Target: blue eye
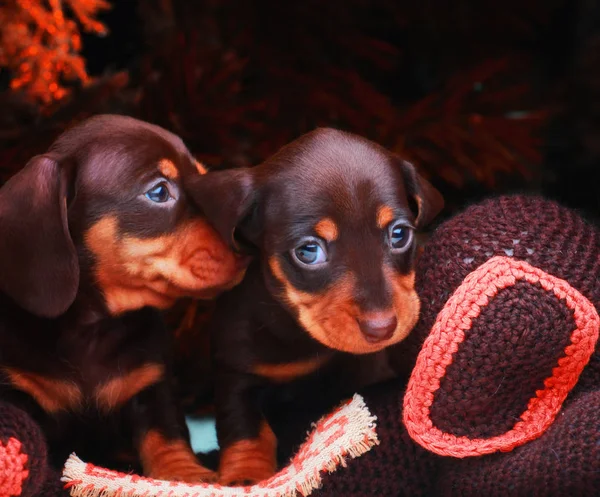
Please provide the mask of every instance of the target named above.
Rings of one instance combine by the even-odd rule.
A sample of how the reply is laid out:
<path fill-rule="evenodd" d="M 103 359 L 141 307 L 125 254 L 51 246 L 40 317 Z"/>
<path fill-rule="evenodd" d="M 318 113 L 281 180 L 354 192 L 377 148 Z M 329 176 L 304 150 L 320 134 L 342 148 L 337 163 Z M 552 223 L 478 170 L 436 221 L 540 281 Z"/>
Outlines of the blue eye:
<path fill-rule="evenodd" d="M 400 222 L 397 222 L 390 225 L 388 238 L 390 247 L 393 252 L 402 252 L 409 248 L 413 237 L 412 236 L 413 230 L 409 227 L 405 225 Z"/>
<path fill-rule="evenodd" d="M 146 197 L 153 202 L 162 203 L 166 202 L 172 198 L 170 194 L 169 190 L 165 183 L 161 183 L 148 190 L 145 194 Z"/>
<path fill-rule="evenodd" d="M 294 249 L 292 252 L 294 259 L 302 265 L 307 265 L 311 266 L 321 264 L 327 261 L 327 254 L 325 249 L 318 241 L 311 239 L 306 241 Z"/>

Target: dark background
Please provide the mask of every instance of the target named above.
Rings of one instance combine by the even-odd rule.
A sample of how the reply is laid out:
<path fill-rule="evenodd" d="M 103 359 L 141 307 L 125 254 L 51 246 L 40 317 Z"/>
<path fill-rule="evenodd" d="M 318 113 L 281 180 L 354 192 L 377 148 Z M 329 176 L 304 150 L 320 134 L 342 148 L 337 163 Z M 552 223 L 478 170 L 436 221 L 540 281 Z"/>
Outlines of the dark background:
<path fill-rule="evenodd" d="M 591 217 L 600 217 L 599 179 L 600 141 L 600 0 L 436 0 L 404 1 L 382 0 L 245 0 L 112 0 L 112 9 L 98 16 L 111 30 L 106 37 L 83 35 L 83 54 L 94 83 L 45 108 L 8 89 L 10 74 L 0 70 L 0 184 L 36 153 L 43 152 L 62 130 L 88 116 L 100 112 L 124 113 L 157 123 L 181 135 L 195 154 L 213 168 L 255 165 L 279 147 L 316 126 L 335 126 L 364 135 L 411 159 L 448 198 L 447 215 L 484 195 L 518 191 L 543 193 L 579 209 Z"/>

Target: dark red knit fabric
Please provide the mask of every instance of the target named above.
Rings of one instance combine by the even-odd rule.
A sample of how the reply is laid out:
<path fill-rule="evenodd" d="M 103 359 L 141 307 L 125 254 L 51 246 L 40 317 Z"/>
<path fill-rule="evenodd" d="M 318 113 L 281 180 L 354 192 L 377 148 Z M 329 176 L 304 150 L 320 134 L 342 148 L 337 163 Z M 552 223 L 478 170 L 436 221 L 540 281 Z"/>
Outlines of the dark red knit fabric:
<path fill-rule="evenodd" d="M 493 454 L 475 459 L 444 459 L 437 481 L 437 496 L 489 497 L 578 497 L 598 495 L 600 491 L 600 390 L 588 393 L 577 395 L 549 429 L 541 438 L 505 454 Z"/>
<path fill-rule="evenodd" d="M 45 440 L 40 428 L 30 416 L 25 412 L 7 403 L 0 402 L 0 442 L 6 444 L 11 438 L 18 440 L 21 444 L 20 452 L 27 455 L 27 461 L 24 468 L 30 473 L 22 484 L 21 497 L 36 497 L 40 495 L 40 491 L 47 477 L 47 450 Z M 5 463 L 0 460 L 0 468 L 5 467 Z M 5 479 L 10 475 L 4 475 Z"/>
<path fill-rule="evenodd" d="M 468 274 L 494 256 L 507 256 L 524 261 L 558 278 L 563 279 L 589 299 L 596 308 L 600 308 L 600 235 L 597 229 L 587 223 L 576 213 L 553 202 L 534 197 L 520 196 L 506 196 L 488 200 L 473 206 L 446 222 L 435 231 L 419 261 L 417 271 L 416 286 L 422 302 L 421 320 L 411 337 L 412 343 L 421 344 L 447 300 Z M 600 376 L 600 358 L 598 349 L 582 376 L 583 383 L 592 389 Z M 511 334 L 510 330 L 498 323 L 498 331 L 507 336 Z M 523 308 L 513 319 L 527 318 L 528 312 Z"/>
<path fill-rule="evenodd" d="M 403 382 L 382 385 L 366 394 L 366 403 L 378 417 L 378 432 L 382 443 L 360 458 L 348 462 L 348 468 L 323 477 L 323 488 L 314 495 L 342 496 L 381 495 L 480 496 L 510 496 L 571 497 L 595 495 L 600 491 L 600 350 L 598 346 L 553 423 L 539 438 L 506 452 L 463 458 L 436 455 L 423 449 L 409 438 L 402 424 Z M 447 369 L 430 410 L 433 426 L 455 435 L 486 438 L 504 433 L 512 427 L 546 378 L 551 375 L 574 329 L 573 313 L 563 301 L 539 285 L 521 281 L 501 291 L 485 305 L 470 327 Z M 468 275 L 496 255 L 524 261 L 548 274 L 564 280 L 592 303 L 597 311 L 600 307 L 600 233 L 573 211 L 537 197 L 507 196 L 488 200 L 473 206 L 440 226 L 433 235 L 418 262 L 416 283 L 422 306 L 420 321 L 398 355 L 412 364 L 438 315 L 450 297 Z"/>
<path fill-rule="evenodd" d="M 572 311 L 557 299 L 539 286 L 520 281 L 513 286 L 502 290 L 483 310 L 480 316 L 476 318 L 454 361 L 447 369 L 431 408 L 431 418 L 435 425 L 445 432 L 473 438 L 487 438 L 505 433 L 514 425 L 516 419 L 526 410 L 530 398 L 544 386 L 544 380 L 552 375 L 552 370 L 569 342 L 570 333 L 575 327 Z M 506 329 L 508 333 L 501 333 L 498 329 Z"/>
<path fill-rule="evenodd" d="M 69 494 L 68 490 L 64 490 L 64 485 L 61 481 L 62 472 L 57 469 L 49 467 L 47 473 L 46 478 L 38 494 L 34 494 L 38 497 L 67 497 Z"/>
<path fill-rule="evenodd" d="M 561 301 L 537 285 L 520 282 L 498 294 L 475 320 L 436 394 L 432 410 L 432 419 L 438 428 L 458 434 L 486 437 L 498 434 L 510 428 L 525 409 L 528 400 L 550 375 L 574 328 L 572 313 Z M 417 271 L 417 288 L 422 301 L 421 320 L 411 339 L 421 344 L 447 299 L 469 273 L 492 257 L 498 255 L 522 260 L 566 282 L 590 300 L 596 309 L 600 309 L 600 236 L 598 230 L 587 223 L 573 211 L 537 197 L 509 196 L 486 201 L 471 207 L 436 230 L 424 252 Z M 592 495 L 600 489 L 600 355 L 598 347 L 553 424 L 540 438 L 508 452 L 461 459 L 443 457 L 435 494 L 446 496 L 575 496 Z"/>
<path fill-rule="evenodd" d="M 27 455 L 27 461 L 24 467 L 28 472 L 27 477 L 22 481 L 21 492 L 17 497 L 67 497 L 69 494 L 60 480 L 61 476 L 59 469 L 51 467 L 48 461 L 47 446 L 45 438 L 39 425 L 24 411 L 9 403 L 0 402 L 0 442 L 4 444 L 11 439 L 20 441 L 20 452 Z M 5 461 L 0 461 L 0 468 L 6 468 Z"/>
<path fill-rule="evenodd" d="M 310 495 L 320 496 L 329 496 L 360 497 L 364 496 L 425 497 L 432 495 L 436 479 L 439 457 L 432 455 L 412 441 L 399 421 L 401 417 L 401 400 L 402 384 L 397 382 L 387 382 L 367 389 L 363 394 L 366 403 L 371 413 L 377 416 L 377 433 L 380 444 L 356 460 L 348 460 L 346 468 L 338 468 L 336 472 L 323 476 L 323 486 Z"/>

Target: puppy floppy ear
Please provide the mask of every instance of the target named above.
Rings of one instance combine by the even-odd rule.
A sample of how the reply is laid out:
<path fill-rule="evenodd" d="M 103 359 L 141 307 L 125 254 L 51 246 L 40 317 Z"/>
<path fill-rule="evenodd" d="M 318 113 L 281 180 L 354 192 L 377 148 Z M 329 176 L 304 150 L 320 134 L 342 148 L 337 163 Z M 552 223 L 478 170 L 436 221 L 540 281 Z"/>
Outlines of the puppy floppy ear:
<path fill-rule="evenodd" d="M 407 194 L 416 203 L 417 209 L 417 215 L 415 223 L 417 228 L 421 228 L 427 225 L 437 216 L 444 206 L 444 200 L 439 191 L 426 180 L 418 174 L 414 166 L 410 163 L 398 157 L 398 161 L 403 178 Z"/>
<path fill-rule="evenodd" d="M 41 317 L 54 318 L 65 312 L 74 301 L 79 286 L 79 267 L 77 253 L 69 232 L 67 216 L 67 182 L 66 173 L 55 160 L 45 156 L 38 156 L 30 160 L 25 167 L 8 181 L 0 190 L 0 291 L 6 294 L 25 310 Z"/>
<path fill-rule="evenodd" d="M 189 188 L 194 201 L 200 208 L 208 220 L 214 227 L 225 241 L 235 250 L 240 250 L 245 243 L 256 244 L 260 235 L 260 228 L 257 209 L 259 196 L 259 192 L 255 176 L 251 168 L 238 168 L 229 170 L 210 172 L 203 175 L 194 177 Z"/>

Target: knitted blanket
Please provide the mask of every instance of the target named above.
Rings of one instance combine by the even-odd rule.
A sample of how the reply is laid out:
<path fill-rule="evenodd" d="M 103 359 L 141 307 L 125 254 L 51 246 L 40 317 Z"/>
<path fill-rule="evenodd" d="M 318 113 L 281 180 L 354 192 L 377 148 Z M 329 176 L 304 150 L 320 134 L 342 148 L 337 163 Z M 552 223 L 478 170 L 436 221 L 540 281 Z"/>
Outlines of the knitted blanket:
<path fill-rule="evenodd" d="M 374 450 L 349 464 L 346 471 L 326 476 L 318 496 L 362 495 L 494 497 L 507 496 L 574 497 L 600 494 L 600 352 L 598 341 L 600 298 L 600 231 L 573 211 L 543 198 L 517 195 L 490 199 L 472 206 L 440 226 L 431 237 L 417 265 L 416 288 L 421 300 L 421 317 L 411 336 L 400 346 L 397 357 L 414 365 L 406 391 L 402 382 L 381 386 L 371 392 L 363 392 L 367 405 L 378 418 L 378 434 L 382 443 Z"/>
<path fill-rule="evenodd" d="M 288 465 L 270 479 L 250 487 L 223 487 L 219 485 L 203 484 L 192 485 L 178 482 L 165 482 L 134 475 L 126 475 L 84 463 L 73 454 L 66 463 L 63 478 L 73 497 L 109 497 L 113 496 L 144 497 L 291 497 L 298 495 L 308 496 L 321 482 L 321 473 L 335 471 L 338 466 L 346 464 L 345 458 L 355 458 L 370 450 L 378 441 L 375 429 L 375 420 L 366 407 L 362 398 L 357 395 L 317 423 L 306 441 Z"/>

